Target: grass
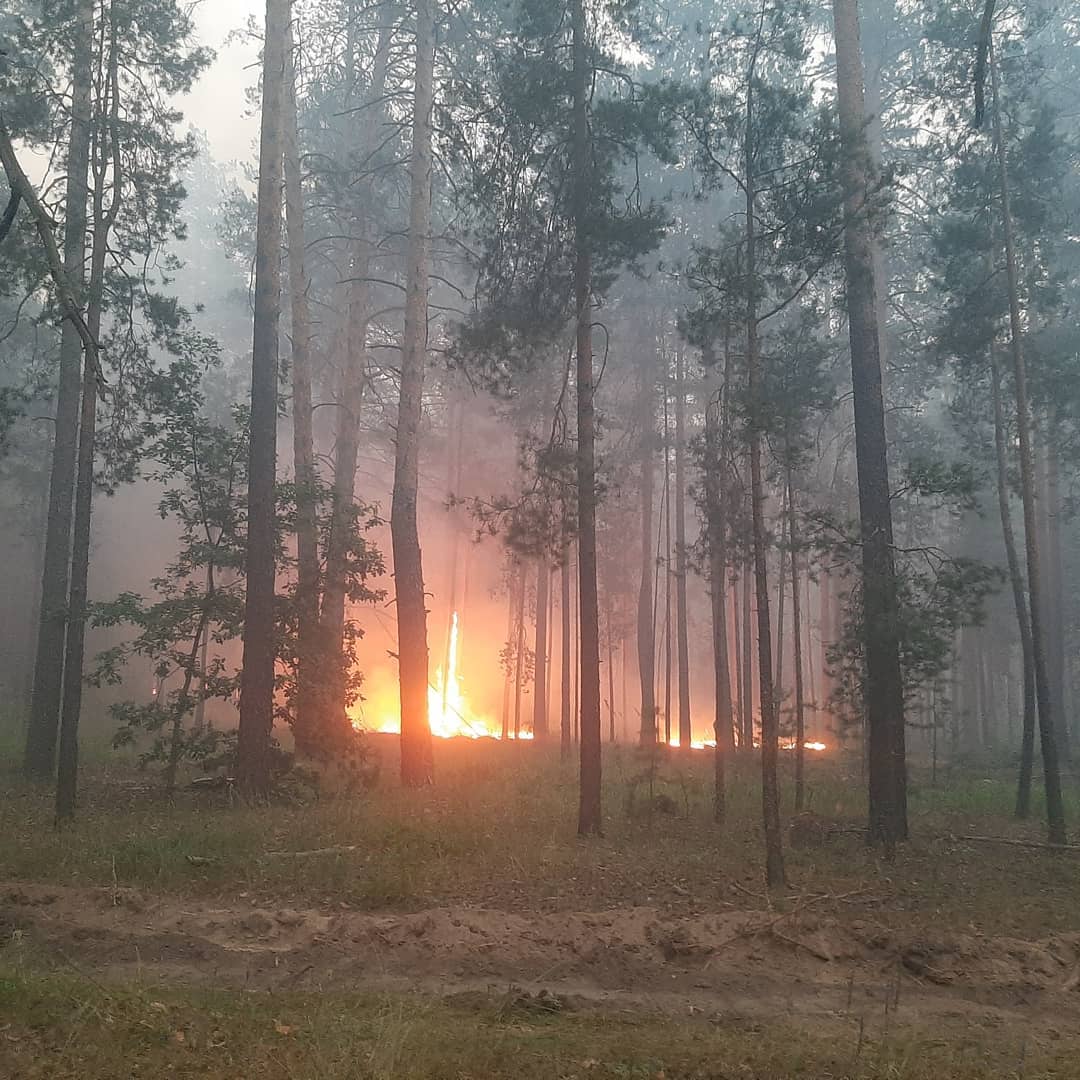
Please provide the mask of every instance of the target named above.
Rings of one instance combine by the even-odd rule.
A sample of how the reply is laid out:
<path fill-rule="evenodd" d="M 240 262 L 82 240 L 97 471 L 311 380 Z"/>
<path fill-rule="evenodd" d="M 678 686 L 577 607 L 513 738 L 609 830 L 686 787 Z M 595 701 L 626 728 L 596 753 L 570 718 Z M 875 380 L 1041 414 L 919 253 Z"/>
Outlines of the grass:
<path fill-rule="evenodd" d="M 65 974 L 47 975 L 0 969 L 0 1074 L 13 1080 L 116 1080 L 121 1077 L 200 1077 L 209 1080 L 444 1080 L 640 1080 L 782 1080 L 803 1077 L 819 1080 L 995 1080 L 1075 1077 L 1079 1074 L 1077 1037 L 1037 1038 L 995 1031 L 990 1025 L 972 1025 L 963 1036 L 946 1039 L 933 1023 L 890 1030 L 887 1019 L 869 1025 L 847 1016 L 825 1021 L 810 1031 L 778 1020 L 764 1023 L 732 1015 L 678 1017 L 572 1008 L 551 1014 L 505 993 L 437 999 L 408 995 L 274 995 L 176 990 L 148 987 L 110 988 Z"/>
<path fill-rule="evenodd" d="M 451 903 L 541 910 L 590 910 L 632 905 L 691 911 L 761 904 L 760 791 L 754 762 L 741 762 L 729 775 L 729 817 L 722 829 L 711 821 L 710 759 L 700 754 L 689 767 L 674 758 L 664 765 L 662 787 L 678 810 L 647 819 L 627 813 L 627 796 L 643 766 L 635 752 L 615 750 L 605 756 L 606 837 L 596 842 L 575 839 L 576 777 L 574 768 L 527 745 L 438 744 L 437 787 L 424 792 L 403 792 L 394 781 L 393 740 L 388 740 L 382 785 L 361 797 L 254 808 L 228 806 L 221 796 L 163 798 L 153 781 L 122 762 L 87 768 L 78 822 L 60 832 L 53 828 L 49 794 L 16 783 L 0 801 L 0 866 L 5 879 L 76 885 L 113 885 L 206 898 L 245 896 L 274 903 L 416 910 Z M 1039 823 L 1013 823 L 1011 776 L 957 775 L 937 787 L 914 783 L 911 797 L 913 842 L 886 864 L 854 834 L 835 837 L 820 847 L 786 851 L 791 894 L 865 890 L 883 898 L 875 914 L 885 921 L 919 915 L 934 923 L 1035 937 L 1053 930 L 1080 929 L 1080 859 L 1048 852 L 958 844 L 941 837 L 963 833 L 1040 837 Z M 834 762 L 813 760 L 808 775 L 812 809 L 840 822 L 860 823 L 866 810 L 859 773 Z M 356 850 L 300 859 L 275 858 L 267 852 L 337 847 Z M 1071 820 L 1080 813 L 1075 787 L 1069 786 Z"/>

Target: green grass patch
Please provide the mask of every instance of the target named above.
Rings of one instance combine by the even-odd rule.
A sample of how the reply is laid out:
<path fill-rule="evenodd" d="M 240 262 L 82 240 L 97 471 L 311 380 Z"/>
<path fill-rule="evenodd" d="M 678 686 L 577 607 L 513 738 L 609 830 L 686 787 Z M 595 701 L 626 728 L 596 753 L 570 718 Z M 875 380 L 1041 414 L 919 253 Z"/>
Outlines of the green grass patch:
<path fill-rule="evenodd" d="M 997 1080 L 1022 1076 L 1027 1080 L 1074 1075 L 1078 1046 L 1075 1037 L 1009 1036 L 987 1025 L 950 1032 L 935 1025 L 894 1027 L 842 1017 L 804 1028 L 782 1020 L 763 1022 L 733 1015 L 657 1015 L 569 1007 L 557 1013 L 534 1009 L 503 993 L 442 1000 L 410 995 L 281 995 L 187 991 L 145 987 L 121 989 L 63 976 L 0 971 L 0 1075 L 27 1080 L 114 1080 L 121 1077 L 201 1077 L 210 1080 L 534 1080 L 784 1080 L 798 1077 L 840 1080 Z"/>

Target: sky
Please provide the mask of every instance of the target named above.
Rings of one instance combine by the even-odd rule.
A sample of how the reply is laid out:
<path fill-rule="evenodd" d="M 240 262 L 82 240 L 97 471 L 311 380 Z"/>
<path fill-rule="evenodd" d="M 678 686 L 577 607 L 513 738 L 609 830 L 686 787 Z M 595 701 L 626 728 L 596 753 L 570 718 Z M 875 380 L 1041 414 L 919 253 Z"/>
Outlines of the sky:
<path fill-rule="evenodd" d="M 212 47 L 217 53 L 217 58 L 196 85 L 192 93 L 181 98 L 178 104 L 185 114 L 185 126 L 190 125 L 206 132 L 214 157 L 225 163 L 235 160 L 248 160 L 253 157 L 258 133 L 258 119 L 250 113 L 244 91 L 257 80 L 258 46 L 256 42 L 236 40 L 226 45 L 229 33 L 245 27 L 249 16 L 254 15 L 261 24 L 265 8 L 264 0 L 199 0 L 193 12 L 200 43 Z"/>

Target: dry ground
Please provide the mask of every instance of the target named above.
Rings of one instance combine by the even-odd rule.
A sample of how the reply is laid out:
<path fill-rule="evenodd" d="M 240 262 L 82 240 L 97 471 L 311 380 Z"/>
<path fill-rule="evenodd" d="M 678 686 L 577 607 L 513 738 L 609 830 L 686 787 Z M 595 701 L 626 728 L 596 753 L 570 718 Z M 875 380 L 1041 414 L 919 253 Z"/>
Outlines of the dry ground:
<path fill-rule="evenodd" d="M 1080 856 L 958 840 L 971 834 L 1038 838 L 1038 826 L 1011 823 L 1009 778 L 972 772 L 912 793 L 914 839 L 891 864 L 881 861 L 848 830 L 862 815 L 859 777 L 833 762 L 816 762 L 810 776 L 815 806 L 842 829 L 788 855 L 789 887 L 767 897 L 761 888 L 754 763 L 743 763 L 732 777 L 730 818 L 721 830 L 709 820 L 708 760 L 664 762 L 652 787 L 672 799 L 676 813 L 641 814 L 645 764 L 630 752 L 607 759 L 607 836 L 586 844 L 573 838 L 574 772 L 526 747 L 440 746 L 439 787 L 417 795 L 396 791 L 389 744 L 384 782 L 366 797 L 252 809 L 231 807 L 223 796 L 162 798 L 149 781 L 119 766 L 90 770 L 80 823 L 60 835 L 50 828 L 47 797 L 16 785 L 0 809 L 0 1076 L 413 1077 L 1080 1077 Z"/>

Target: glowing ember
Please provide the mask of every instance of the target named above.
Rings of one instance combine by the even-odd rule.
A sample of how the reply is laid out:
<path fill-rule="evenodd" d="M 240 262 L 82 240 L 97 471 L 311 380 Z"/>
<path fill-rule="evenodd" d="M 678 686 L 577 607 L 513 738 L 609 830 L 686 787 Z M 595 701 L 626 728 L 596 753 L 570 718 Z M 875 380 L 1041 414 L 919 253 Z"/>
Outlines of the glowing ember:
<path fill-rule="evenodd" d="M 808 741 L 803 744 L 806 750 L 817 753 L 827 751 L 828 747 L 825 743 L 816 741 Z M 716 744 L 715 740 L 695 740 L 691 740 L 691 748 L 696 749 L 710 749 L 715 748 Z M 779 749 L 790 751 L 795 750 L 795 740 L 779 740 Z M 678 737 L 673 737 L 668 744 L 671 748 L 677 748 L 681 745 Z M 761 745 L 755 741 L 755 746 Z"/>

